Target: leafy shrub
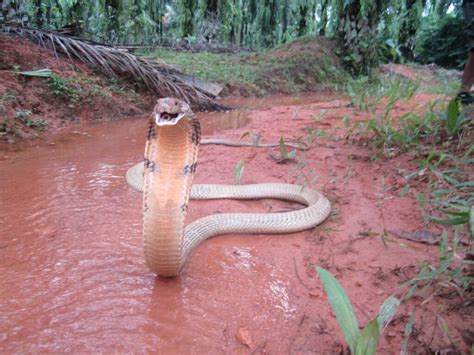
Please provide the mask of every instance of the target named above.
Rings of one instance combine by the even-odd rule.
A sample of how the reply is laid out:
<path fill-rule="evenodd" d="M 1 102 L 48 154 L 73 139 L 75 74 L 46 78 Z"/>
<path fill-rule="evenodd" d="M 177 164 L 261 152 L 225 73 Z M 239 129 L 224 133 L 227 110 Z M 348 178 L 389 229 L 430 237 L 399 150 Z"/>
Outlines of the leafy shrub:
<path fill-rule="evenodd" d="M 462 69 L 467 58 L 469 48 L 467 38 L 468 38 L 467 25 L 463 18 L 460 14 L 456 16 L 447 16 L 439 21 L 433 23 L 419 33 L 415 50 L 416 60 L 421 63 L 433 63 L 448 68 Z"/>
<path fill-rule="evenodd" d="M 41 116 L 33 116 L 31 111 L 27 111 L 17 110 L 15 117 L 17 119 L 23 123 L 28 127 L 39 130 L 43 130 L 48 126 L 49 122 Z"/>
<path fill-rule="evenodd" d="M 80 97 L 80 91 L 65 79 L 55 74 L 53 74 L 49 79 L 49 86 L 53 95 L 59 97 L 72 100 L 73 102 L 77 102 Z"/>

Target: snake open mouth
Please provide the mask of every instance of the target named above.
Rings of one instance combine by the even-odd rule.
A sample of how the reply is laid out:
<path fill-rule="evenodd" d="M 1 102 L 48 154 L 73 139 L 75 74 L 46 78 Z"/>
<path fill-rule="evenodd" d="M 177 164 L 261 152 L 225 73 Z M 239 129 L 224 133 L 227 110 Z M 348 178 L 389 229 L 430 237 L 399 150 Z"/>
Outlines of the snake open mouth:
<path fill-rule="evenodd" d="M 185 113 L 174 113 L 163 112 L 155 114 L 155 121 L 158 126 L 165 126 L 174 125 L 183 117 L 184 117 Z"/>

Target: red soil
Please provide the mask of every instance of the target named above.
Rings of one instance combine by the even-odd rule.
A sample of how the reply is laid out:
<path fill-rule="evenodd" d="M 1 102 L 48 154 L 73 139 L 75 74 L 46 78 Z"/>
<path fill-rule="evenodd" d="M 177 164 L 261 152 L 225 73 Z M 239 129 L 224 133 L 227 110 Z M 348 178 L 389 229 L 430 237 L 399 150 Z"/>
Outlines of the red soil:
<path fill-rule="evenodd" d="M 342 119 L 347 115 L 357 119 L 365 119 L 363 114 L 356 115 L 348 100 L 325 97 L 322 103 L 317 96 L 310 96 L 296 104 L 281 104 L 279 97 L 268 103 L 271 107 L 249 111 L 249 122 L 243 127 L 232 130 L 212 130 L 213 135 L 237 140 L 246 132 L 260 133 L 265 142 L 276 142 L 282 137 L 295 138 L 307 135 L 309 129 L 319 133 L 308 151 L 299 154 L 300 166 L 293 162 L 278 165 L 264 149 L 205 146 L 201 150 L 196 183 L 233 183 L 233 170 L 238 159 L 246 164 L 241 183 L 286 182 L 305 184 L 319 189 L 332 201 L 333 211 L 328 221 L 313 230 L 284 236 L 227 236 L 214 238 L 200 245 L 178 280 L 153 279 L 142 264 L 131 264 L 132 285 L 140 292 L 131 293 L 137 302 L 131 302 L 123 309 L 124 313 L 150 301 L 152 308 L 143 313 L 142 318 L 186 322 L 192 325 L 201 322 L 216 331 L 198 341 L 176 327 L 176 333 L 164 334 L 175 340 L 167 345 L 153 343 L 146 335 L 159 331 L 144 322 L 137 322 L 140 333 L 133 339 L 133 329 L 125 336 L 117 338 L 113 329 L 117 324 L 97 322 L 104 347 L 86 348 L 79 346 L 88 339 L 69 339 L 67 350 L 74 352 L 97 351 L 139 352 L 145 349 L 194 352 L 207 350 L 236 353 L 343 353 L 345 348 L 342 334 L 313 267 L 321 266 L 333 273 L 348 293 L 360 324 L 365 325 L 377 315 L 380 306 L 389 295 L 401 296 L 407 290 L 399 287 L 402 282 L 417 275 L 422 260 L 438 263 L 438 247 L 399 239 L 391 231 L 406 233 L 427 230 L 438 235 L 442 229 L 426 221 L 416 195 L 427 192 L 428 187 L 421 177 L 411 181 L 408 193 L 401 197 L 401 191 L 408 182 L 404 176 L 417 169 L 410 154 L 387 159 L 379 155 L 371 148 L 355 144 L 348 140 Z M 90 73 L 88 69 L 66 61 L 57 62 L 39 48 L 34 60 L 28 56 L 31 44 L 0 37 L 0 44 L 3 54 L 0 75 L 0 96 L 9 90 L 17 95 L 13 105 L 3 105 L 3 116 L 12 118 L 16 109 L 28 109 L 49 119 L 51 132 L 61 128 L 69 116 L 85 122 L 101 117 L 113 119 L 123 116 L 145 116 L 146 98 L 139 99 L 138 107 L 129 109 L 132 99 L 113 94 L 108 100 L 95 96 L 89 105 L 71 108 L 50 94 L 42 79 L 17 78 L 10 71 L 9 64 L 20 62 L 22 71 L 47 67 L 65 76 Z M 416 296 L 403 303 L 384 335 L 378 349 L 380 353 L 399 354 L 406 324 L 415 311 L 415 321 L 409 345 L 412 353 L 441 351 L 452 346 L 442 325 L 445 321 L 459 351 L 469 351 L 462 335 L 474 331 L 472 305 L 466 305 L 452 287 L 445 292 L 432 298 Z M 287 203 L 271 201 L 231 202 L 223 200 L 195 202 L 190 205 L 188 219 L 192 220 L 210 213 L 234 211 L 280 211 L 288 208 Z M 28 334 L 16 339 L 3 329 L 5 336 L 0 337 L 0 350 L 11 353 L 19 343 L 21 348 L 57 352 L 65 349 L 50 347 Z M 143 132 L 137 135 L 130 129 L 127 154 L 138 160 L 142 153 L 145 125 L 143 121 Z M 432 97 L 419 95 L 409 101 L 397 104 L 396 114 L 423 109 Z M 128 193 L 118 190 L 123 202 L 131 206 L 133 216 L 139 218 L 140 205 Z M 138 233 L 136 245 L 123 257 L 133 259 L 139 247 Z M 188 303 L 195 305 L 204 313 L 186 312 Z M 6 254 L 13 266 L 17 254 L 7 248 Z M 212 115 L 201 116 L 204 125 L 212 126 Z M 4 162 L 14 164 L 13 154 L 2 158 Z M 62 313 L 69 314 L 68 303 L 63 303 Z M 73 309 L 73 318 L 83 313 Z M 61 239 L 61 231 L 56 231 L 55 238 Z M 109 248 L 121 247 L 111 241 Z M 32 131 L 22 126 L 25 135 Z M 104 80 L 94 79 L 101 86 Z M 51 343 L 62 344 L 53 338 Z M 314 119 L 324 112 L 320 120 Z M 92 330 L 88 335 L 95 339 Z"/>
<path fill-rule="evenodd" d="M 64 58 L 57 59 L 48 51 L 24 39 L 7 37 L 0 35 L 0 141 L 12 142 L 41 135 L 38 129 L 30 128 L 16 116 L 17 112 L 31 111 L 31 118 L 41 117 L 47 120 L 49 124 L 44 128 L 49 132 L 54 132 L 73 124 L 91 121 L 113 120 L 125 117 L 141 117 L 151 109 L 154 100 L 150 100 L 149 93 L 131 94 L 132 88 L 120 81 L 114 87 L 111 82 L 102 77 L 94 75 L 90 69 L 84 65 Z M 48 68 L 65 80 L 68 86 L 74 90 L 75 98 L 64 93 L 58 96 L 54 95 L 47 79 L 43 78 L 15 75 L 14 70 L 15 66 L 19 67 L 18 71 L 29 71 Z"/>
<path fill-rule="evenodd" d="M 309 151 L 300 155 L 305 167 L 298 168 L 296 163 L 280 165 L 259 149 L 233 150 L 223 147 L 203 148 L 196 182 L 233 183 L 230 171 L 239 158 L 246 163 L 242 183 L 277 182 L 306 183 L 323 191 L 333 203 L 333 214 L 326 223 L 310 232 L 262 240 L 245 237 L 230 242 L 217 238 L 205 244 L 199 253 L 220 243 L 250 248 L 272 263 L 278 263 L 278 270 L 284 270 L 290 284 L 291 293 L 297 300 L 299 321 L 292 330 L 287 349 L 301 353 L 314 351 L 334 353 L 343 348 L 343 340 L 332 311 L 313 267 L 320 266 L 332 272 L 344 287 L 354 305 L 358 320 L 363 325 L 376 316 L 383 301 L 392 294 L 400 296 L 407 290 L 398 286 L 418 273 L 421 260 L 430 260 L 436 266 L 438 255 L 437 246 L 422 244 L 397 238 L 395 234 L 425 231 L 440 235 L 440 228 L 426 221 L 423 211 L 417 202 L 416 196 L 429 191 L 422 178 L 409 181 L 404 177 L 418 168 L 409 154 L 389 159 L 383 158 L 372 149 L 352 144 L 346 139 L 347 132 L 341 119 L 347 115 L 353 118 L 366 119 L 366 115 L 355 116 L 349 101 L 341 100 L 291 106 L 279 106 L 277 97 L 272 108 L 250 112 L 251 123 L 240 129 L 224 133 L 226 137 L 237 140 L 245 131 L 260 132 L 267 142 L 276 142 L 282 137 L 301 137 L 310 129 L 324 131 L 324 137 L 317 137 Z M 414 331 L 409 344 L 414 353 L 451 347 L 447 336 L 440 327 L 440 318 L 446 321 L 457 345 L 466 350 L 460 332 L 472 329 L 473 317 L 472 308 L 463 308 L 464 300 L 449 292 L 442 297 L 436 297 L 429 302 L 424 302 L 427 295 L 413 298 L 404 303 L 386 332 L 379 348 L 380 353 L 399 353 L 403 337 L 404 328 L 413 312 L 416 311 Z M 248 318 L 248 324 L 242 324 L 246 332 L 235 334 L 238 340 L 248 333 L 255 344 L 253 350 L 259 347 L 275 350 L 274 344 L 265 342 L 266 337 L 260 326 Z M 434 96 L 419 95 L 411 100 L 397 105 L 396 115 L 422 110 Z M 243 210 L 254 209 L 278 211 L 285 208 L 280 204 L 245 203 Z M 228 201 L 211 202 L 215 211 L 228 211 Z M 401 198 L 402 188 L 410 182 L 410 191 Z M 320 121 L 314 119 L 325 112 Z M 278 155 L 278 149 L 273 150 L 274 155 Z M 316 178 L 316 184 L 309 181 Z"/>

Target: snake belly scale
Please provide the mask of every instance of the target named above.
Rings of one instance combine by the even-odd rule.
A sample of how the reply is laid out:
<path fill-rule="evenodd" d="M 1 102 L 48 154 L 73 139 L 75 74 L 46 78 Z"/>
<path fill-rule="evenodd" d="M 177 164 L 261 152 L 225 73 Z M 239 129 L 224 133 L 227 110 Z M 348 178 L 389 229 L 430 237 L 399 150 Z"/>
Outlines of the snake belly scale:
<path fill-rule="evenodd" d="M 197 164 L 197 158 L 200 139 L 200 123 L 185 102 L 172 98 L 159 99 L 150 118 L 144 160 L 130 168 L 126 174 L 126 180 L 131 187 L 143 192 L 143 238 L 145 259 L 150 269 L 162 276 L 176 276 L 188 259 L 192 250 L 202 241 L 212 236 L 232 233 L 275 234 L 291 233 L 309 229 L 321 223 L 328 217 L 331 207 L 329 201 L 319 192 L 297 185 L 278 183 L 267 183 L 247 185 L 228 185 L 192 184 Z M 195 199 L 256 199 L 271 198 L 298 202 L 307 206 L 301 210 L 279 213 L 225 213 L 203 217 L 185 227 L 184 223 L 188 204 L 190 198 Z"/>

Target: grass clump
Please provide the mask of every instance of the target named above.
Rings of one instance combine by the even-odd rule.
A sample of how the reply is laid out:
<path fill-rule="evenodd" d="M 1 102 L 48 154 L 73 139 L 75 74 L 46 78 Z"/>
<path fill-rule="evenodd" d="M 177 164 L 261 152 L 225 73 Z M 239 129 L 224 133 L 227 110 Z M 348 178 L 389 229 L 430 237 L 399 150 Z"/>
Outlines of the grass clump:
<path fill-rule="evenodd" d="M 49 78 L 48 85 L 50 88 L 53 95 L 65 99 L 71 100 L 73 104 L 77 103 L 80 99 L 80 89 L 76 88 L 68 79 L 63 78 L 58 75 L 54 74 Z"/>
<path fill-rule="evenodd" d="M 241 54 L 225 54 L 202 52 L 197 53 L 179 52 L 161 49 L 145 55 L 162 60 L 168 64 L 175 65 L 181 68 L 185 73 L 194 75 L 200 79 L 217 82 L 225 85 L 230 90 L 236 89 L 245 94 L 262 95 L 273 93 L 294 93 L 326 88 L 335 88 L 343 82 L 347 75 L 343 70 L 337 57 L 334 53 L 334 44 L 331 40 L 325 39 L 304 38 L 276 48 L 259 53 Z"/>
<path fill-rule="evenodd" d="M 323 268 L 317 267 L 316 270 L 336 316 L 336 318 L 343 333 L 347 344 L 352 354 L 366 355 L 375 354 L 379 340 L 383 331 L 389 324 L 396 312 L 400 304 L 399 300 L 392 296 L 386 299 L 380 308 L 378 315 L 373 319 L 360 331 L 358 322 L 353 310 L 352 305 L 345 291 L 333 275 Z"/>
<path fill-rule="evenodd" d="M 15 116 L 16 120 L 17 119 L 28 127 L 34 129 L 42 131 L 46 129 L 46 128 L 49 124 L 48 120 L 45 119 L 41 116 L 37 115 L 33 115 L 31 111 L 27 111 L 17 110 Z"/>
<path fill-rule="evenodd" d="M 415 299 L 415 308 L 426 303 L 439 300 L 441 296 L 450 299 L 457 297 L 463 302 L 468 299 L 472 288 L 472 270 L 474 251 L 472 247 L 474 236 L 474 200 L 472 174 L 472 165 L 474 161 L 473 129 L 474 123 L 474 110 L 469 107 L 462 107 L 457 99 L 443 101 L 442 96 L 423 107 L 419 105 L 416 110 L 401 114 L 396 110 L 399 100 L 412 100 L 419 91 L 425 89 L 408 80 L 394 78 L 380 79 L 359 78 L 348 82 L 346 89 L 356 110 L 355 115 L 366 115 L 365 119 L 355 119 L 349 115 L 341 119 L 348 131 L 346 136 L 350 141 L 373 147 L 376 155 L 380 154 L 383 158 L 390 159 L 404 154 L 414 166 L 410 171 L 398 171 L 407 182 L 400 194 L 401 197 L 411 193 L 411 186 L 416 186 L 418 191 L 416 197 L 425 214 L 426 223 L 435 223 L 444 227 L 439 238 L 439 256 L 435 261 L 427 260 L 421 263 L 416 274 L 401 285 L 406 288 L 401 300 Z M 402 353 L 406 353 L 409 338 L 416 318 L 412 317 L 407 324 L 404 341 L 402 345 Z M 451 338 L 447 324 L 438 314 L 437 318 L 446 337 Z M 451 90 L 442 93 L 447 97 L 453 97 Z M 456 349 L 462 348 L 451 341 L 451 345 Z"/>
<path fill-rule="evenodd" d="M 259 66 L 252 63 L 247 62 L 247 56 L 234 54 L 201 52 L 196 53 L 182 52 L 176 52 L 171 50 L 159 49 L 151 53 L 147 53 L 147 57 L 157 58 L 169 64 L 177 66 L 186 73 L 197 77 L 204 80 L 222 83 L 232 86 L 245 88 L 254 94 L 264 94 L 255 84 L 258 76 Z"/>

